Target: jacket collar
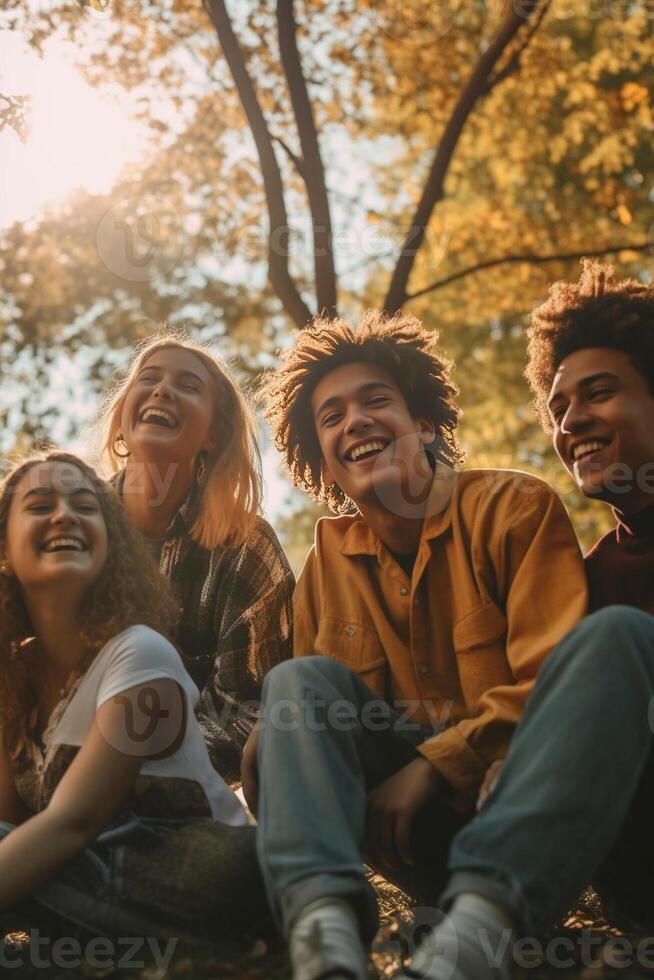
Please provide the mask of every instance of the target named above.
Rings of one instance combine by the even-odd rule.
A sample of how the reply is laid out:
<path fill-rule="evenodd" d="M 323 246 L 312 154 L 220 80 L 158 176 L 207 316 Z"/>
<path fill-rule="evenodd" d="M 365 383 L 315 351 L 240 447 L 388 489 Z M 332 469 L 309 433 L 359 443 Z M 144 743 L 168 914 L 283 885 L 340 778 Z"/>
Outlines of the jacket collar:
<path fill-rule="evenodd" d="M 458 479 L 458 472 L 444 463 L 437 463 L 426 506 L 421 537 L 421 541 L 433 539 L 444 533 L 451 524 L 450 504 Z M 341 542 L 340 552 L 345 555 L 379 555 L 381 541 L 367 524 L 361 515 L 357 514 Z"/>

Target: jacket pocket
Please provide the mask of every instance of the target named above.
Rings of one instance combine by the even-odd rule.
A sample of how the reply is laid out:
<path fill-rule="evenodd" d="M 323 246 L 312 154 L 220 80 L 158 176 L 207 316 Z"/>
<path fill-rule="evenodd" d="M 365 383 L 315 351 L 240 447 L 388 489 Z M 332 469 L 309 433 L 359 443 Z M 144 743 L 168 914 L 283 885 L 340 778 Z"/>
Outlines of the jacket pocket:
<path fill-rule="evenodd" d="M 335 617 L 323 617 L 320 622 L 315 644 L 316 653 L 336 659 L 355 673 L 364 681 L 378 697 L 385 698 L 387 663 L 383 648 L 377 632 L 368 626 Z"/>
<path fill-rule="evenodd" d="M 507 619 L 498 607 L 492 603 L 487 603 L 466 616 L 453 626 L 453 642 L 456 654 L 461 687 L 466 705 L 472 715 L 477 711 L 480 698 L 487 691 L 495 686 L 512 685 L 516 682 L 507 660 L 506 649 Z"/>

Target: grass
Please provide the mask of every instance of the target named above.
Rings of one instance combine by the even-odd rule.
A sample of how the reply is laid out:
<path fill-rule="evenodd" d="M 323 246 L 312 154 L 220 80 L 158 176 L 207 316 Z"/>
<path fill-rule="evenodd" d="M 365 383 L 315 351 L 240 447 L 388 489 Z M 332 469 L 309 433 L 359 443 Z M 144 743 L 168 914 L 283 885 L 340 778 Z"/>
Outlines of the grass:
<path fill-rule="evenodd" d="M 9 922 L 0 918 L 0 937 L 5 936 L 4 942 L 0 942 L 0 974 L 25 980 L 68 980 L 74 978 L 136 980 L 284 980 L 290 980 L 290 970 L 283 945 L 276 936 L 251 937 L 237 945 L 224 943 L 220 946 L 198 943 L 178 942 L 167 969 L 158 966 L 154 957 L 137 954 L 145 961 L 131 966 L 117 964 L 96 968 L 87 963 L 66 968 L 35 966 L 31 963 L 29 932 L 36 924 L 19 919 Z M 550 939 L 574 941 L 573 965 L 556 968 L 539 963 L 538 957 L 516 974 L 516 980 L 605 980 L 616 977 L 626 980 L 651 980 L 654 976 L 654 940 L 652 944 L 652 967 L 619 967 L 621 940 L 628 939 L 636 950 L 640 939 L 636 936 L 625 937 L 603 919 L 599 901 L 590 891 L 581 900 L 578 909 L 553 931 Z M 371 880 L 378 894 L 382 925 L 372 947 L 369 970 L 369 980 L 391 979 L 411 950 L 416 925 L 408 896 L 375 874 Z M 584 965 L 582 935 L 586 937 L 586 958 L 590 949 L 596 965 Z M 47 933 L 42 929 L 40 935 L 49 935 L 54 943 L 57 937 L 51 928 Z M 418 910 L 418 920 L 425 920 L 427 910 Z M 565 960 L 568 954 L 559 947 L 559 958 Z M 10 966 L 20 958 L 24 964 L 17 968 Z M 124 946 L 118 954 L 125 954 Z"/>

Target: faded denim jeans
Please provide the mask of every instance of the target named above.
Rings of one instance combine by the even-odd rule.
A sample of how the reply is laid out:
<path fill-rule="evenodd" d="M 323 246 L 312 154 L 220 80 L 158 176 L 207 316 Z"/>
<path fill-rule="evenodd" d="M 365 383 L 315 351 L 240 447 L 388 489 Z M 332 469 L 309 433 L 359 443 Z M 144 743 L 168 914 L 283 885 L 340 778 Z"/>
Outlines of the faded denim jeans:
<path fill-rule="evenodd" d="M 335 659 L 315 656 L 282 662 L 265 675 L 263 693 L 263 726 L 258 745 L 259 790 L 257 848 L 268 897 L 275 917 L 285 931 L 303 906 L 321 897 L 337 897 L 351 902 L 359 916 L 364 936 L 374 936 L 377 924 L 376 900 L 364 874 L 362 852 L 365 830 L 367 793 L 418 756 L 416 747 L 435 732 L 415 722 L 409 722 L 373 693 L 357 675 Z M 412 832 L 412 846 L 418 858 L 415 869 L 405 866 L 400 873 L 380 868 L 386 876 L 415 895 L 438 894 L 446 881 L 446 861 L 450 842 L 467 818 L 440 800 L 417 815 Z"/>
<path fill-rule="evenodd" d="M 94 843 L 62 868 L 29 898 L 31 906 L 43 909 L 83 931 L 106 936 L 170 936 L 213 939 L 225 936 L 230 938 L 264 923 L 269 914 L 255 851 L 254 827 L 228 826 L 207 818 L 168 819 L 125 814 L 113 822 Z M 0 840 L 15 828 L 10 824 L 0 823 Z"/>
<path fill-rule="evenodd" d="M 512 743 L 498 783 L 480 814 L 453 840 L 449 862 L 453 875 L 443 899 L 445 906 L 462 890 L 483 894 L 503 905 L 525 933 L 540 933 L 569 909 L 586 885 L 594 884 L 613 923 L 650 929 L 654 923 L 654 764 L 653 741 L 654 707 L 654 616 L 633 608 L 615 605 L 588 616 L 561 642 L 543 666 Z"/>

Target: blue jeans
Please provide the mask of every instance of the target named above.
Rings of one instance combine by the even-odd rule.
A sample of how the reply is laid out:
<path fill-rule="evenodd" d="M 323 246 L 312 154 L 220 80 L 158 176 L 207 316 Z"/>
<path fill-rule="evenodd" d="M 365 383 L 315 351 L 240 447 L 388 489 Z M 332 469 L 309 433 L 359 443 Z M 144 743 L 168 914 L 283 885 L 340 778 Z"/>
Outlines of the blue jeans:
<path fill-rule="evenodd" d="M 363 935 L 373 937 L 377 927 L 377 909 L 374 894 L 364 877 L 362 855 L 368 792 L 417 757 L 416 747 L 435 731 L 405 719 L 377 697 L 357 675 L 334 659 L 318 656 L 282 662 L 265 676 L 263 691 L 263 727 L 258 746 L 259 792 L 257 848 L 268 898 L 277 920 L 285 931 L 299 910 L 313 900 L 327 896 L 343 898 L 351 903 L 360 917 Z M 438 894 L 447 879 L 447 855 L 452 838 L 467 818 L 441 801 L 418 815 L 412 831 L 412 844 L 419 859 L 417 872 L 407 866 L 402 874 L 382 868 L 384 874 L 414 894 Z"/>
<path fill-rule="evenodd" d="M 650 926 L 654 923 L 654 759 L 653 744 L 654 704 L 654 617 L 631 607 L 614 606 L 587 617 L 558 646 L 543 666 L 512 743 L 500 780 L 480 814 L 453 840 L 448 864 L 454 874 L 442 899 L 446 905 L 461 891 L 479 892 L 503 905 L 525 932 L 541 932 L 568 909 L 583 889 L 592 881 L 603 899 L 608 915 L 618 923 Z"/>
<path fill-rule="evenodd" d="M 30 896 L 30 900 L 13 910 L 20 914 L 28 907 L 76 927 L 79 932 L 115 936 L 206 938 L 233 937 L 267 921 L 268 912 L 256 855 L 253 827 L 230 827 L 208 818 L 156 818 L 127 814 L 118 817 L 100 834 L 92 846 L 77 855 Z M 12 825 L 0 822 L 0 841 L 15 829 Z"/>

